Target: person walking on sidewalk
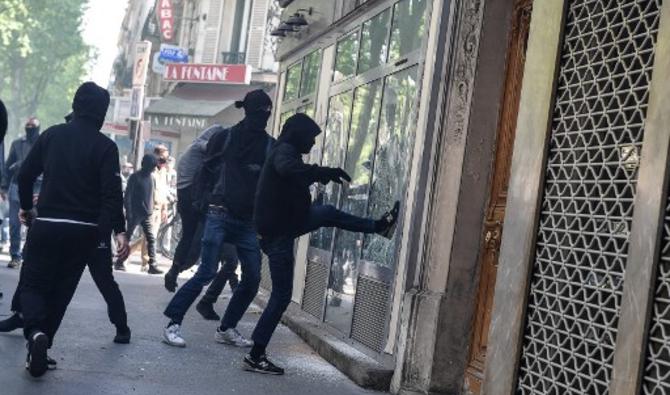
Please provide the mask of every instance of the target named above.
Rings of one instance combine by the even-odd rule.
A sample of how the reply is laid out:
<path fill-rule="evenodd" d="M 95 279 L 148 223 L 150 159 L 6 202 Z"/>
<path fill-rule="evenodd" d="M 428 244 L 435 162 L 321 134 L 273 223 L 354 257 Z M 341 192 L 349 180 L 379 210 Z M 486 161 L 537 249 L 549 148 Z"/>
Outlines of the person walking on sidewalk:
<path fill-rule="evenodd" d="M 20 169 L 18 180 L 21 209 L 19 214 L 23 223 L 30 225 L 25 248 L 25 265 L 20 293 L 20 301 L 24 319 L 24 335 L 28 343 L 26 368 L 33 377 L 43 376 L 48 367 L 47 351 L 53 343 L 55 335 L 76 289 L 87 261 L 93 254 L 100 236 L 115 233 L 119 256 L 127 256 L 129 249 L 124 227 L 118 150 L 115 144 L 100 132 L 110 101 L 109 93 L 92 82 L 86 82 L 77 89 L 72 106 L 74 117 L 70 123 L 53 126 L 38 138 Z M 36 213 L 33 207 L 33 188 L 35 181 L 42 173 L 44 178 Z"/>
<path fill-rule="evenodd" d="M 277 144 L 268 157 L 260 178 L 255 204 L 254 221 L 261 239 L 260 244 L 264 253 L 268 256 L 272 283 L 271 295 L 252 335 L 253 347 L 243 361 L 243 369 L 260 373 L 280 375 L 284 373 L 284 369 L 275 365 L 266 357 L 266 348 L 279 322 L 291 299 L 294 268 L 294 242 L 297 237 L 324 227 L 334 227 L 353 232 L 374 233 L 390 238 L 395 230 L 399 209 L 399 202 L 395 202 L 393 208 L 376 220 L 353 216 L 328 205 L 312 204 L 309 185 L 318 182 L 324 184 L 351 181 L 350 177 L 343 169 L 323 167 L 303 163 L 302 155 L 308 154 L 315 143 L 316 136 L 321 133 L 319 126 L 307 115 L 299 113 L 288 119 L 284 125 Z"/>
<path fill-rule="evenodd" d="M 127 324 L 127 315 L 123 296 L 113 276 L 112 263 L 111 234 L 101 235 L 96 249 L 87 264 L 93 280 L 108 306 L 108 314 L 110 321 L 116 328 L 115 343 L 126 344 L 130 343 L 131 332 Z M 20 300 L 20 290 L 25 267 L 22 267 L 18 284 L 12 299 L 11 306 L 12 316 L 0 322 L 0 332 L 11 332 L 24 326 Z M 71 122 L 74 115 L 70 113 L 65 118 L 66 122 Z M 49 367 L 55 367 L 55 360 L 50 360 Z M 123 217 L 116 220 L 123 222 Z"/>
<path fill-rule="evenodd" d="M 198 181 L 201 200 L 199 206 L 207 209 L 202 245 L 202 258 L 196 274 L 180 288 L 164 311 L 164 315 L 170 320 L 163 334 L 163 341 L 171 346 L 185 347 L 185 342 L 181 334 L 181 325 L 184 315 L 202 291 L 203 287 L 213 280 L 218 269 L 222 245 L 226 242 L 235 245 L 241 263 L 242 279 L 233 294 L 215 336 L 217 342 L 243 347 L 251 346 L 251 342 L 245 338 L 237 331 L 236 326 L 257 294 L 260 280 L 261 255 L 257 237 L 252 221 L 254 196 L 258 179 L 267 154 L 274 141 L 265 130 L 271 114 L 272 100 L 262 89 L 247 93 L 243 101 L 235 102 L 236 108 L 244 108 L 245 117 L 240 123 L 213 136 L 207 146 L 207 155 Z"/>
<path fill-rule="evenodd" d="M 157 168 L 156 156 L 147 153 L 142 159 L 141 165 L 141 169 L 130 176 L 128 180 L 124 201 L 127 218 L 127 226 L 128 234 L 132 235 L 137 227 L 141 226 L 142 231 L 147 244 L 148 264 L 148 274 L 161 274 L 162 272 L 156 268 L 156 243 L 153 218 L 155 185 L 153 175 Z M 115 264 L 115 270 L 125 271 L 125 257 L 119 257 Z"/>
<path fill-rule="evenodd" d="M 22 227 L 18 215 L 20 206 L 17 181 L 18 172 L 38 137 L 40 130 L 40 122 L 36 117 L 30 117 L 25 125 L 25 136 L 18 138 L 12 142 L 3 175 L 1 189 L 3 193 L 9 200 L 9 218 L 10 240 L 10 255 L 11 259 L 8 265 L 9 268 L 16 268 L 20 266 L 22 258 L 21 249 L 21 237 Z M 35 197 L 39 192 L 40 184 L 35 185 Z"/>

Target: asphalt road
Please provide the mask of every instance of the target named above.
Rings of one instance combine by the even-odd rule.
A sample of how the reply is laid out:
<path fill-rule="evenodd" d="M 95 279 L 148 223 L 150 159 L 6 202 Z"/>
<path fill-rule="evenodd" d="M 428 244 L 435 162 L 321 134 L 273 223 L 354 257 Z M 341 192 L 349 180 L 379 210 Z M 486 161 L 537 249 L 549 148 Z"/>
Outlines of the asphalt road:
<path fill-rule="evenodd" d="M 162 329 L 167 321 L 161 314 L 171 295 L 162 288 L 162 277 L 134 273 L 117 274 L 117 278 L 125 297 L 133 339 L 130 345 L 113 344 L 114 328 L 108 321 L 104 302 L 86 271 L 50 353 L 58 362 L 58 368 L 39 379 L 32 379 L 24 369 L 25 344 L 20 331 L 9 334 L 0 334 L 0 395 L 29 395 L 36 394 L 65 395 L 143 394 L 160 395 L 241 394 L 249 395 L 298 394 L 338 395 L 359 394 L 379 394 L 361 389 L 315 353 L 284 325 L 279 328 L 268 351 L 269 355 L 279 364 L 287 369 L 286 376 L 266 376 L 242 371 L 239 365 L 245 351 L 213 342 L 216 323 L 203 321 L 193 308 L 186 317 L 183 329 L 187 347 L 183 349 L 174 348 L 161 343 Z M 0 318 L 4 319 L 9 313 L 10 299 L 18 278 L 18 270 L 6 269 L 6 255 L 0 257 L 0 288 L 6 295 L 0 303 Z M 238 327 L 243 334 L 249 336 L 259 315 L 258 307 L 253 306 Z M 229 295 L 227 290 L 215 306 L 221 315 L 226 305 Z"/>

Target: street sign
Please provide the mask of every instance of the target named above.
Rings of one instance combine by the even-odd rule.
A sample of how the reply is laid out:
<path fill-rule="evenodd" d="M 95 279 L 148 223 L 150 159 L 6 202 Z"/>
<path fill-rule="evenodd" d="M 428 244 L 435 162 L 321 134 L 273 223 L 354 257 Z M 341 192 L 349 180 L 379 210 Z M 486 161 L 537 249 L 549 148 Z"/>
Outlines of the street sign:
<path fill-rule="evenodd" d="M 157 74 L 164 75 L 166 70 L 166 64 L 160 58 L 160 53 L 156 52 L 153 57 L 152 66 L 152 71 Z"/>
<path fill-rule="evenodd" d="M 142 119 L 143 114 L 144 96 L 144 87 L 133 87 L 131 94 L 131 101 L 130 114 L 129 119 L 134 120 L 138 120 Z"/>
<path fill-rule="evenodd" d="M 233 84 L 250 84 L 251 78 L 251 66 L 242 64 L 226 65 L 204 64 L 178 64 L 172 63 L 167 65 L 164 80 L 169 81 L 174 81 L 198 83 Z"/>
<path fill-rule="evenodd" d="M 161 44 L 160 49 L 159 55 L 160 59 L 163 63 L 188 63 L 189 57 L 187 50 L 175 45 L 165 44 Z"/>
<path fill-rule="evenodd" d="M 174 37 L 174 12 L 173 5 L 171 0 L 157 0 L 157 15 L 161 32 L 161 37 L 163 41 L 172 41 Z"/>
<path fill-rule="evenodd" d="M 146 83 L 146 77 L 149 64 L 151 49 L 151 42 L 147 41 L 142 41 L 135 44 L 135 52 L 133 72 L 133 86 L 144 86 Z"/>

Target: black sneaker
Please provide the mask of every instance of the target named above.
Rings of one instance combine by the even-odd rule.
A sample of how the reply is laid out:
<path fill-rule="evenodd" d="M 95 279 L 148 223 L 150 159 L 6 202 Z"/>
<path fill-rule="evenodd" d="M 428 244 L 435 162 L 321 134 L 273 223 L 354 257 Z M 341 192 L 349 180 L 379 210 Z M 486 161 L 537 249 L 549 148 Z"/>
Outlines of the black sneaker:
<path fill-rule="evenodd" d="M 117 260 L 114 265 L 114 270 L 126 272 L 126 268 L 124 262 L 120 261 Z"/>
<path fill-rule="evenodd" d="M 42 332 L 36 331 L 31 334 L 28 346 L 29 348 L 26 365 L 26 367 L 32 377 L 42 377 L 48 369 L 48 360 L 47 351 L 49 344 L 48 336 Z"/>
<path fill-rule="evenodd" d="M 178 285 L 177 282 L 177 274 L 171 270 L 170 270 L 165 274 L 164 281 L 164 286 L 166 290 L 173 293 L 175 292 Z"/>
<path fill-rule="evenodd" d="M 148 274 L 155 275 L 159 275 L 164 273 L 163 271 L 159 269 L 154 265 L 149 265 L 147 272 Z"/>
<path fill-rule="evenodd" d="M 19 314 L 15 313 L 10 317 L 4 320 L 0 321 L 0 332 L 10 332 L 23 327 L 24 323 L 23 320 Z"/>
<path fill-rule="evenodd" d="M 57 368 L 57 361 L 47 355 L 46 359 L 47 365 L 47 370 L 56 370 Z M 28 371 L 29 367 L 29 357 L 26 362 L 26 368 Z"/>
<path fill-rule="evenodd" d="M 117 332 L 113 342 L 119 344 L 128 344 L 130 343 L 131 335 L 131 331 L 130 329 L 126 327 L 125 329 L 121 329 L 117 328 Z"/>
<path fill-rule="evenodd" d="M 249 355 L 245 355 L 243 362 L 243 370 L 265 374 L 276 375 L 284 375 L 284 369 L 277 366 L 267 359 L 266 355 L 263 355 L 257 359 L 255 359 Z"/>
<path fill-rule="evenodd" d="M 382 215 L 378 222 L 380 224 L 378 234 L 388 239 L 391 239 L 396 229 L 400 206 L 400 202 L 396 201 L 392 209 Z"/>
<path fill-rule="evenodd" d="M 218 321 L 221 319 L 220 317 L 213 308 L 213 304 L 201 301 L 196 305 L 196 309 L 201 315 L 205 320 Z"/>

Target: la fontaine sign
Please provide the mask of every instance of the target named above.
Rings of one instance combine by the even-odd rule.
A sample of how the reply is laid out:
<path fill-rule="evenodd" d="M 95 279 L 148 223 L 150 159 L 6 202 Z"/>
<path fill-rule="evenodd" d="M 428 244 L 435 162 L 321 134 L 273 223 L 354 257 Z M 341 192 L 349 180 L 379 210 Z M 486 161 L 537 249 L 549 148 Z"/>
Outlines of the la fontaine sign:
<path fill-rule="evenodd" d="M 164 77 L 165 81 L 200 83 L 231 84 L 246 85 L 250 84 L 251 78 L 251 66 L 243 64 L 235 64 L 231 65 L 219 64 L 180 64 L 172 63 L 167 65 Z"/>
<path fill-rule="evenodd" d="M 147 114 L 147 117 L 150 121 L 153 129 L 164 129 L 182 131 L 200 131 L 205 129 L 209 126 L 209 122 L 208 118 L 203 117 L 160 114 Z"/>

